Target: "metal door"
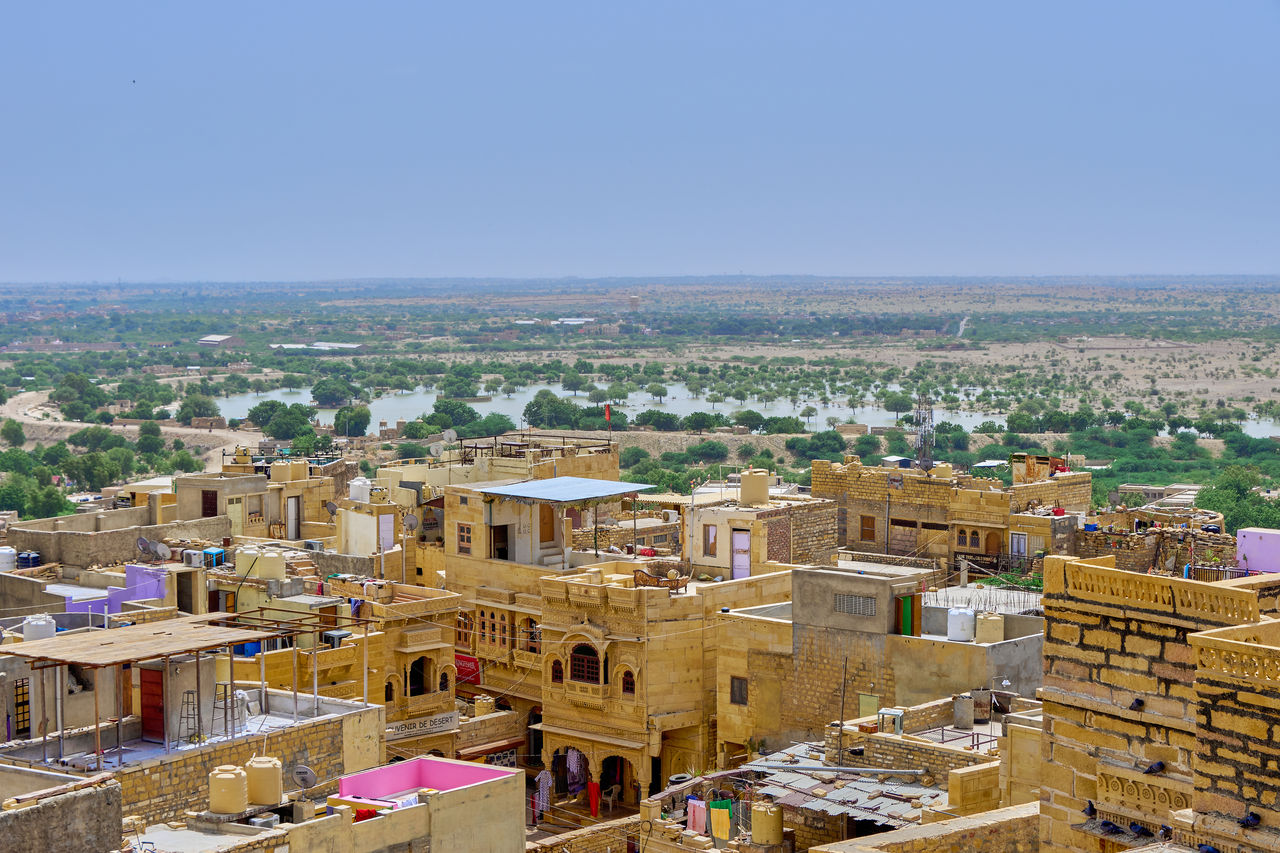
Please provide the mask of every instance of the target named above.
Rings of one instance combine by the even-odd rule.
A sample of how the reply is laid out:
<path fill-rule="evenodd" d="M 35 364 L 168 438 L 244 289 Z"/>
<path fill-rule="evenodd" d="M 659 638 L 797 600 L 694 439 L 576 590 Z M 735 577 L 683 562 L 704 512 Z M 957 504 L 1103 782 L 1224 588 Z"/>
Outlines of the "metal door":
<path fill-rule="evenodd" d="M 218 516 L 218 492 L 215 490 L 202 490 L 201 495 L 201 517 L 206 518 Z"/>
<path fill-rule="evenodd" d="M 390 513 L 384 513 L 379 516 L 378 523 L 380 548 L 384 552 L 391 549 L 395 545 L 394 536 L 394 524 L 395 516 Z"/>
<path fill-rule="evenodd" d="M 734 529 L 731 532 L 731 575 L 733 579 L 749 577 L 750 573 L 750 530 Z"/>
<path fill-rule="evenodd" d="M 159 669 L 144 668 L 139 670 L 140 678 L 141 728 L 143 741 L 163 743 L 165 734 L 163 690 L 164 680 L 164 672 Z"/>
<path fill-rule="evenodd" d="M 14 726 L 12 736 L 16 738 L 25 738 L 30 736 L 30 712 L 29 679 L 21 678 L 14 681 Z"/>
<path fill-rule="evenodd" d="M 301 538 L 300 529 L 300 496 L 291 496 L 286 499 L 286 539 L 296 540 Z"/>
<path fill-rule="evenodd" d="M 553 542 L 555 538 L 555 515 L 553 506 L 542 504 L 539 507 L 539 542 L 544 543 Z"/>

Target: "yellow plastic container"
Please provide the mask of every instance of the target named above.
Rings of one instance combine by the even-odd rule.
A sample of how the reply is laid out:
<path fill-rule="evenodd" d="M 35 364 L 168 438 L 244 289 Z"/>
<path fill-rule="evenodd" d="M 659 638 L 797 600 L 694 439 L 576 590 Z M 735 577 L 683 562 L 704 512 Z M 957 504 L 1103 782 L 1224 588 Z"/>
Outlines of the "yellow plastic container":
<path fill-rule="evenodd" d="M 755 802 L 752 806 L 751 825 L 751 839 L 754 845 L 781 845 L 783 841 L 783 816 L 782 809 L 775 805 Z"/>
<path fill-rule="evenodd" d="M 250 759 L 244 767 L 247 778 L 248 801 L 255 805 L 278 805 L 283 798 L 282 764 L 278 758 L 267 756 L 259 756 Z"/>
<path fill-rule="evenodd" d="M 218 814 L 237 814 L 248 810 L 248 789 L 247 776 L 243 768 L 233 765 L 222 765 L 215 768 L 209 775 L 210 788 L 209 811 Z"/>

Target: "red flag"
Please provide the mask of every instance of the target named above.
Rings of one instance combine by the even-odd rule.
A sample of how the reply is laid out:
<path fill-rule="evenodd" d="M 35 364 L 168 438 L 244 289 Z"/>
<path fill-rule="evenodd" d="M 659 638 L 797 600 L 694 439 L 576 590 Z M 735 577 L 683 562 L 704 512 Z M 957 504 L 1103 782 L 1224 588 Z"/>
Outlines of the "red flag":
<path fill-rule="evenodd" d="M 611 409 L 610 404 L 606 403 L 605 410 L 605 418 L 607 422 L 611 422 Z"/>

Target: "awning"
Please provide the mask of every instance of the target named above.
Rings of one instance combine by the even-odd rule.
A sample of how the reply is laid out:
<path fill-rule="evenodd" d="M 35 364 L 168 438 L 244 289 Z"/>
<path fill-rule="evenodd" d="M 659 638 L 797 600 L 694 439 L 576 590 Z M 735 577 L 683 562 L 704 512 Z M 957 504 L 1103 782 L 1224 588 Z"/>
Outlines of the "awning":
<path fill-rule="evenodd" d="M 527 727 L 548 734 L 580 740 L 606 744 L 623 748 L 641 751 L 647 750 L 647 743 L 639 742 L 571 729 L 566 729 L 548 725 L 544 723 L 537 723 Z"/>
<path fill-rule="evenodd" d="M 472 758 L 491 754 L 522 746 L 526 742 L 524 737 L 514 737 L 483 743 L 469 748 L 457 751 L 458 758 L 465 760 Z"/>
<path fill-rule="evenodd" d="M 622 497 L 657 488 L 653 485 L 567 476 L 536 480 L 478 489 L 483 494 L 506 498 L 526 503 L 585 505 Z"/>

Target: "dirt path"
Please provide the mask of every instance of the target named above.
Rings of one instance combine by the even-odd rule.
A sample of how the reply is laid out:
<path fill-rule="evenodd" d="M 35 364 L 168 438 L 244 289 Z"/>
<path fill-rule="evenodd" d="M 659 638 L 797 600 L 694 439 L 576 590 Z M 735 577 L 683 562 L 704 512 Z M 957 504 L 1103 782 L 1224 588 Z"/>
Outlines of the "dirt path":
<path fill-rule="evenodd" d="M 96 424 L 66 420 L 53 404 L 49 404 L 49 391 L 19 392 L 0 406 L 0 416 L 13 419 L 23 424 L 28 448 L 37 443 L 45 444 L 63 440 L 77 431 Z M 200 429 L 159 421 L 162 436 L 169 439 L 180 438 L 194 452 L 198 452 L 207 470 L 220 470 L 223 450 L 229 450 L 254 439 L 252 435 L 227 429 L 221 430 Z M 123 434 L 131 440 L 137 440 L 139 427 L 132 425 L 107 425 L 110 430 Z"/>

